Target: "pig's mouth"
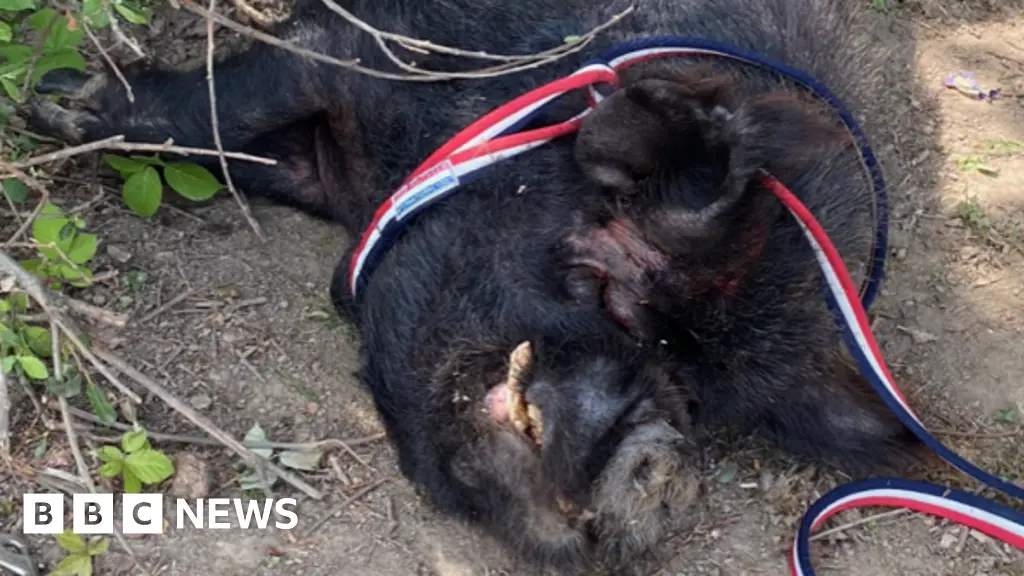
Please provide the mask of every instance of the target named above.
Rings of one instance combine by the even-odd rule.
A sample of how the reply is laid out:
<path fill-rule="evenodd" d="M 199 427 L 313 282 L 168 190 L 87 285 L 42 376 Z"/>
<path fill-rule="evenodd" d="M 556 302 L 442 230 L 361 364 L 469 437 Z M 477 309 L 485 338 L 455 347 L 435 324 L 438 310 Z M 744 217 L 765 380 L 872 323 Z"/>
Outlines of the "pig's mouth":
<path fill-rule="evenodd" d="M 533 361 L 533 355 L 531 343 L 527 341 L 519 344 L 510 354 L 509 365 L 505 381 L 493 387 L 486 396 L 485 407 L 492 419 L 498 424 L 509 424 L 522 436 L 539 449 L 543 447 L 543 417 L 540 409 L 527 401 L 524 391 L 526 377 L 531 369 Z"/>

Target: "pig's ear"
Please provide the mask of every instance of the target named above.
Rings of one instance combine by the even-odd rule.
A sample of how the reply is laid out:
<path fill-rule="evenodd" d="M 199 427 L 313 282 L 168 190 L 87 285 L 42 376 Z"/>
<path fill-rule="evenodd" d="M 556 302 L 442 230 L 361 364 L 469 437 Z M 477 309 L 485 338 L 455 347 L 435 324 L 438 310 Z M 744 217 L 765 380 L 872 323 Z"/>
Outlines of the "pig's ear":
<path fill-rule="evenodd" d="M 585 176 L 599 185 L 619 194 L 629 195 L 635 192 L 638 184 L 675 163 L 677 156 L 686 156 L 689 148 L 702 143 L 729 112 L 717 102 L 724 91 L 718 83 L 693 84 L 660 79 L 646 79 L 630 85 L 605 98 L 584 120 L 577 136 L 575 152 L 576 159 Z"/>

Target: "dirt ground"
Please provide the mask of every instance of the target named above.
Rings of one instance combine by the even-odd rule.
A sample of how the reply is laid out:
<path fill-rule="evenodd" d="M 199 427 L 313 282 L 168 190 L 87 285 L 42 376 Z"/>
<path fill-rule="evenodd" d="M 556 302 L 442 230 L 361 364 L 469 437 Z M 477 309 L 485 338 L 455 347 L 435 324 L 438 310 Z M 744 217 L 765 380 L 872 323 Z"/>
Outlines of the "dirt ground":
<path fill-rule="evenodd" d="M 892 245 L 886 286 L 873 311 L 876 333 L 894 373 L 931 428 L 950 432 L 940 438 L 987 470 L 1020 483 L 1024 477 L 1024 384 L 1024 24 L 1024 4 L 1019 0 L 910 0 L 896 5 L 890 0 L 887 12 L 872 10 L 877 40 L 892 49 L 888 89 L 880 90 L 877 114 L 888 129 L 873 142 L 886 167 L 892 201 Z M 327 288 L 333 266 L 349 240 L 340 229 L 281 207 L 258 205 L 253 208 L 270 241 L 256 240 L 230 200 L 186 211 L 166 207 L 148 224 L 127 211 L 112 191 L 80 214 L 102 238 L 98 270 L 117 270 L 116 278 L 84 292 L 83 299 L 133 316 L 127 330 L 97 327 L 94 335 L 239 439 L 257 422 L 273 441 L 294 442 L 365 437 L 382 431 L 370 399 L 353 376 L 357 361 L 355 333 L 328 312 Z M 326 503 L 300 499 L 298 527 L 292 531 L 177 531 L 130 540 L 133 548 L 155 574 L 377 574 L 498 575 L 525 574 L 497 545 L 467 526 L 439 518 L 398 475 L 392 449 L 380 441 L 332 452 L 335 464 L 305 478 L 326 492 Z M 667 561 L 654 574 L 703 574 L 725 576 L 787 573 L 785 554 L 801 514 L 822 493 L 843 480 L 832 471 L 787 458 L 744 439 L 734 439 L 707 450 L 707 497 L 698 528 L 665 543 Z M 843 530 L 815 544 L 818 573 L 869 576 L 884 574 L 1024 576 L 1024 555 L 947 522 L 903 512 Z M 144 49 L 174 62 L 198 53 L 204 42 L 203 24 L 189 15 L 162 11 L 152 31 L 139 30 Z M 208 496 L 234 497 L 240 494 L 234 456 L 224 449 L 155 441 L 166 453 L 188 452 L 209 469 Z M 68 178 L 57 201 L 69 206 L 95 196 L 99 186 L 93 158 L 79 158 L 60 171 Z M 196 436 L 197 430 L 157 399 L 146 399 L 138 415 L 151 431 Z M 944 77 L 969 70 L 987 87 L 1001 87 L 1003 96 L 993 104 L 974 101 L 943 86 Z M 96 565 L 99 575 L 140 573 L 115 543 Z M 31 404 L 18 401 L 13 426 L 23 437 L 19 454 L 32 458 Z M 21 477 L 0 470 L 0 496 L 17 499 L 32 487 Z M 32 538 L 36 558 L 52 569 L 62 554 L 50 538 Z M 299 537 L 343 500 L 382 479 L 387 481 L 340 510 L 306 539 Z M 56 434 L 43 462 L 73 468 Z M 0 517 L 0 531 L 17 530 L 20 513 Z M 849 523 L 882 510 L 846 512 L 835 524 Z M 963 480 L 954 472 L 939 470 L 932 478 L 957 484 Z M 296 495 L 288 485 L 277 483 L 277 496 Z"/>

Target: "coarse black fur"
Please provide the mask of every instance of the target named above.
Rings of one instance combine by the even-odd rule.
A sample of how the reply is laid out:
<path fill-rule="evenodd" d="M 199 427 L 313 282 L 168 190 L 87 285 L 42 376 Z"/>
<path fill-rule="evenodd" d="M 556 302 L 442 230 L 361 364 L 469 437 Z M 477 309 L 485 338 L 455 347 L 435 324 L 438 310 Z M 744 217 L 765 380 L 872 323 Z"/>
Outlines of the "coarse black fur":
<path fill-rule="evenodd" d="M 625 75 L 625 85 L 700 69 L 679 82 L 693 92 L 706 76 L 726 75 L 730 93 L 688 108 L 709 118 L 699 125 L 675 124 L 667 140 L 683 153 L 669 159 L 657 147 L 653 167 L 631 166 L 628 172 L 592 170 L 607 159 L 600 135 L 628 143 L 631 132 L 595 123 L 595 156 L 578 156 L 574 138 L 565 138 L 492 167 L 485 176 L 409 223 L 353 303 L 347 291 L 348 252 L 337 268 L 330 292 L 337 308 L 352 317 L 362 333 L 363 375 L 396 449 L 401 469 L 440 509 L 479 522 L 531 560 L 568 570 L 601 562 L 621 566 L 688 520 L 698 475 L 688 412 L 765 430 L 793 452 L 830 458 L 854 468 L 882 463 L 892 448 L 906 446 L 903 430 L 862 396 L 835 394 L 847 379 L 829 359 L 838 346 L 820 295 L 814 261 L 793 223 L 758 195 L 742 194 L 725 220 L 769 231 L 762 252 L 745 265 L 732 301 L 700 296 L 706 280 L 686 275 L 688 265 L 715 275 L 713 263 L 738 260 L 730 223 L 721 236 L 686 238 L 672 218 L 721 196 L 720 182 L 746 187 L 758 168 L 797 165 L 786 177 L 852 262 L 866 257 L 871 234 L 870 195 L 852 148 L 805 131 L 805 108 L 771 108 L 772 94 L 798 92 L 765 71 L 714 59 L 696 57 L 638 66 Z M 353 238 L 361 234 L 377 207 L 417 164 L 454 133 L 501 103 L 571 71 L 603 49 L 628 39 L 670 33 L 725 41 L 788 62 L 816 76 L 856 110 L 875 86 L 879 56 L 853 22 L 857 2 L 839 0 L 638 0 L 635 12 L 577 53 L 543 67 L 505 76 L 438 82 L 396 82 L 354 73 L 262 44 L 218 61 L 215 78 L 223 148 L 276 158 L 275 167 L 230 160 L 231 175 L 239 188 L 341 223 Z M 40 89 L 72 93 L 68 107 L 36 100 L 31 117 L 37 128 L 76 142 L 124 133 L 126 139 L 213 148 L 205 70 L 174 71 L 136 66 L 124 70 L 137 100 L 131 105 L 113 75 L 49 74 Z M 527 54 L 549 49 L 606 21 L 632 3 L 624 0 L 347 0 L 339 4 L 376 28 L 490 54 Z M 299 0 L 290 19 L 273 33 L 303 47 L 375 69 L 401 73 L 372 40 L 315 0 Z M 535 350 L 525 396 L 545 414 L 542 449 L 485 413 L 486 393 L 503 380 L 509 351 L 527 339 Z M 655 266 L 609 292 L 591 273 L 630 250 L 616 234 L 598 237 L 610 221 L 645 230 Z M 464 71 L 482 64 L 475 60 L 395 48 L 398 56 L 422 69 Z M 565 119 L 587 104 L 582 94 L 573 94 L 538 121 Z M 663 180 L 641 192 L 621 190 L 646 169 Z M 623 308 L 649 306 L 625 331 Z M 654 334 L 668 346 L 636 346 Z M 719 104 L 733 121 L 721 122 Z"/>

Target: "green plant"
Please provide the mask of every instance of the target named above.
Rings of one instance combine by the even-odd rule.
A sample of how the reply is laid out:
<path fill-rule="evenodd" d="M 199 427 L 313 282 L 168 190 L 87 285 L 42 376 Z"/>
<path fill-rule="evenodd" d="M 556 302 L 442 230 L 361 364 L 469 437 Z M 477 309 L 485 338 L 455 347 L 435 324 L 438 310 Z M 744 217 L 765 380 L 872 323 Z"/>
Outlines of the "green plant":
<path fill-rule="evenodd" d="M 121 475 L 124 493 L 139 493 L 143 484 L 148 485 L 157 484 L 172 476 L 175 471 L 172 461 L 162 452 L 151 447 L 145 429 L 137 425 L 135 429 L 124 433 L 120 448 L 110 445 L 102 446 L 97 452 L 97 456 L 103 463 L 98 471 L 102 477 L 111 478 Z"/>
<path fill-rule="evenodd" d="M 50 576 L 66 575 L 71 576 L 92 576 L 92 558 L 106 553 L 109 547 L 109 540 L 101 537 L 92 537 L 87 542 L 82 539 L 80 535 L 73 533 L 69 530 L 65 530 L 62 534 L 56 536 L 57 543 L 69 553 L 50 574 Z"/>
<path fill-rule="evenodd" d="M 135 155 L 127 157 L 114 155 L 104 155 L 105 161 L 121 175 L 124 180 L 122 191 L 124 202 L 131 210 L 141 217 L 148 218 L 156 213 L 162 201 L 163 187 L 163 181 L 173 190 L 184 198 L 195 201 L 205 201 L 224 188 L 223 184 L 208 170 L 194 163 L 188 162 L 167 162 L 156 156 L 145 156 Z M 163 180 L 158 169 L 162 170 Z"/>
<path fill-rule="evenodd" d="M 38 250 L 38 258 L 20 261 L 23 268 L 43 280 L 54 290 L 60 290 L 65 282 L 75 287 L 86 287 L 91 284 L 92 272 L 86 265 L 96 254 L 98 243 L 97 235 L 82 232 L 86 226 L 85 222 L 76 215 L 66 215 L 57 205 L 47 202 L 32 224 L 32 236 Z"/>

